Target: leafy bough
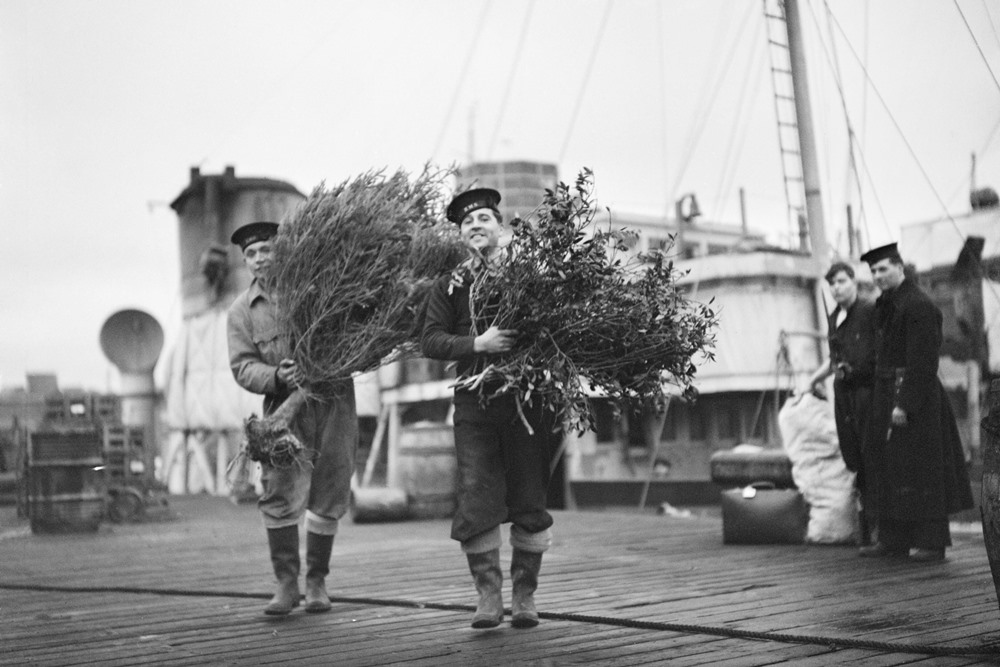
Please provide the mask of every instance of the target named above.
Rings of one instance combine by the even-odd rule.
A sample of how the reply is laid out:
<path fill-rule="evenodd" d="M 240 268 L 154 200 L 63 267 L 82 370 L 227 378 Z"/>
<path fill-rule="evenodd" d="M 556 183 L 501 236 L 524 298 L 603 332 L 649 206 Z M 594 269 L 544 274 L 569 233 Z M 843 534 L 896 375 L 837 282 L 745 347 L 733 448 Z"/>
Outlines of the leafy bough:
<path fill-rule="evenodd" d="M 487 358 L 456 382 L 460 388 L 478 391 L 483 401 L 500 394 L 512 394 L 525 424 L 523 404 L 538 402 L 557 415 L 556 423 L 580 432 L 595 427 L 590 395 L 605 395 L 620 409 L 627 401 L 663 405 L 666 385 L 673 385 L 687 397 L 694 397 L 695 356 L 711 357 L 717 318 L 710 305 L 686 299 L 676 284 L 682 275 L 663 251 L 629 254 L 636 240 L 635 232 L 597 228 L 592 198 L 593 176 L 589 170 L 582 171 L 573 188 L 561 183 L 547 192 L 542 204 L 525 221 L 513 221 L 513 238 L 499 256 L 471 279 L 470 300 L 475 335 L 492 326 L 519 331 L 512 351 Z"/>

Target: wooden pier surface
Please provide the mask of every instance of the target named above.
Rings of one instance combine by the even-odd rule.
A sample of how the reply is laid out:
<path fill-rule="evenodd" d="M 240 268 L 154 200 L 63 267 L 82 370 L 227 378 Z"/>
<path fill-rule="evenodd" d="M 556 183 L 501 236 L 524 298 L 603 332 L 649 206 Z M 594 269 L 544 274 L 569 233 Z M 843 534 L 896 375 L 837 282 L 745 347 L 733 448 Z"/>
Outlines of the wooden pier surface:
<path fill-rule="evenodd" d="M 628 511 L 556 512 L 555 545 L 545 556 L 537 601 L 543 620 L 537 628 L 476 631 L 468 627 L 475 592 L 464 561 L 443 520 L 343 525 L 335 543 L 329 588 L 335 604 L 331 613 L 271 618 L 260 613 L 273 588 L 265 536 L 255 507 L 208 496 L 171 497 L 169 520 L 102 526 L 95 534 L 35 535 L 10 507 L 0 507 L 0 665 L 393 665 L 777 665 L 955 665 L 1000 664 L 1000 613 L 982 537 L 974 525 L 959 526 L 944 564 L 859 559 L 850 546 L 723 546 L 720 519 L 707 514 L 683 519 Z M 509 581 L 505 582 L 505 600 L 509 606 Z M 509 545 L 501 553 L 509 564 Z"/>

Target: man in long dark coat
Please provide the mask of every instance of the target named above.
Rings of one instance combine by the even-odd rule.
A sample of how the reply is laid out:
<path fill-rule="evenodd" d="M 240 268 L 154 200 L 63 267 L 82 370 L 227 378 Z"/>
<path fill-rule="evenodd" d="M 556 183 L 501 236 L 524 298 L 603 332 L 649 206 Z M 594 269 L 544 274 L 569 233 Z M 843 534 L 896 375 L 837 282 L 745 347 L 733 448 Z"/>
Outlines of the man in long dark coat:
<path fill-rule="evenodd" d="M 894 243 L 872 250 L 861 257 L 870 266 L 875 284 L 883 292 L 876 302 L 876 373 L 873 395 L 873 407 L 866 443 L 866 506 L 876 508 L 878 539 L 874 545 L 860 548 L 861 556 L 908 556 L 913 561 L 935 562 L 944 560 L 946 547 L 951 545 L 948 514 L 974 507 L 964 454 L 951 407 L 937 375 L 942 333 L 942 313 L 929 298 L 904 272 L 904 263 Z"/>

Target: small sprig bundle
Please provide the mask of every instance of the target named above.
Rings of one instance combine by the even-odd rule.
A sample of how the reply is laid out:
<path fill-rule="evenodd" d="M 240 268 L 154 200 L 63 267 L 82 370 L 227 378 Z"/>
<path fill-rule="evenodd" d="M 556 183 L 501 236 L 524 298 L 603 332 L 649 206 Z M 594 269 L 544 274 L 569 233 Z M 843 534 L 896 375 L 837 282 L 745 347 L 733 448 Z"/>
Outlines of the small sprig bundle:
<path fill-rule="evenodd" d="M 232 489 L 241 489 L 249 485 L 251 461 L 277 468 L 285 468 L 310 465 L 316 456 L 316 452 L 305 447 L 290 427 L 291 421 L 306 400 L 306 392 L 297 389 L 271 414 L 264 418 L 253 414 L 244 420 L 243 441 L 239 452 L 230 462 L 226 471 L 226 477 Z"/>
<path fill-rule="evenodd" d="M 290 429 L 290 422 L 306 398 L 304 393 L 296 393 L 280 405 L 277 410 L 266 418 L 262 418 L 252 415 L 244 421 L 245 448 L 245 456 L 251 460 L 263 463 L 278 468 L 286 468 L 295 465 L 305 465 L 312 461 L 315 453 L 305 448 L 299 439 Z"/>
<path fill-rule="evenodd" d="M 665 383 L 676 385 L 686 396 L 693 397 L 696 368 L 691 359 L 700 352 L 710 359 L 717 317 L 709 306 L 686 299 L 676 288 L 680 274 L 662 251 L 629 258 L 626 252 L 632 232 L 596 229 L 592 199 L 593 175 L 586 169 L 577 178 L 574 189 L 562 183 L 547 192 L 542 204 L 526 221 L 515 221 L 512 240 L 499 259 L 477 275 L 469 291 L 476 335 L 491 325 L 519 331 L 514 350 L 494 358 L 457 382 L 461 387 L 478 389 L 483 397 L 507 392 L 515 396 L 518 405 L 537 401 L 557 415 L 557 421 L 581 433 L 595 424 L 587 394 L 605 395 L 620 408 L 627 402 L 641 401 L 662 405 Z"/>

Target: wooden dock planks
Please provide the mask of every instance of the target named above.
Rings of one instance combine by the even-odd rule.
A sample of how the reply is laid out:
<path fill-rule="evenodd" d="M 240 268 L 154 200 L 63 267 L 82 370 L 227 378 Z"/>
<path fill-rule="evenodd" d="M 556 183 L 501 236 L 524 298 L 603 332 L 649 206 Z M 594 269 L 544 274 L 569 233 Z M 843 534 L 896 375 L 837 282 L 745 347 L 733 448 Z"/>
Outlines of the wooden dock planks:
<path fill-rule="evenodd" d="M 205 496 L 171 498 L 173 521 L 105 526 L 91 535 L 33 535 L 5 513 L 0 514 L 0 665 L 226 665 L 282 664 L 351 665 L 643 664 L 752 666 L 773 664 L 944 665 L 1000 664 L 1000 648 L 995 655 L 940 656 L 910 651 L 913 646 L 1000 647 L 1000 616 L 981 534 L 969 529 L 956 533 L 947 564 L 929 565 L 859 559 L 851 546 L 723 546 L 717 517 L 684 519 L 625 512 L 556 512 L 555 544 L 544 560 L 537 600 L 544 619 L 538 629 L 474 631 L 467 626 L 475 596 L 463 555 L 449 538 L 447 520 L 344 526 L 336 539 L 329 588 L 336 600 L 331 613 L 271 619 L 259 613 L 272 588 L 265 535 L 255 508 Z M 509 568 L 509 545 L 503 545 L 502 565 Z M 775 635 L 798 637 L 805 641 L 774 641 Z M 725 636 L 727 632 L 751 633 L 746 637 Z M 850 641 L 873 643 L 851 648 Z M 509 606 L 509 580 L 503 593 Z"/>

